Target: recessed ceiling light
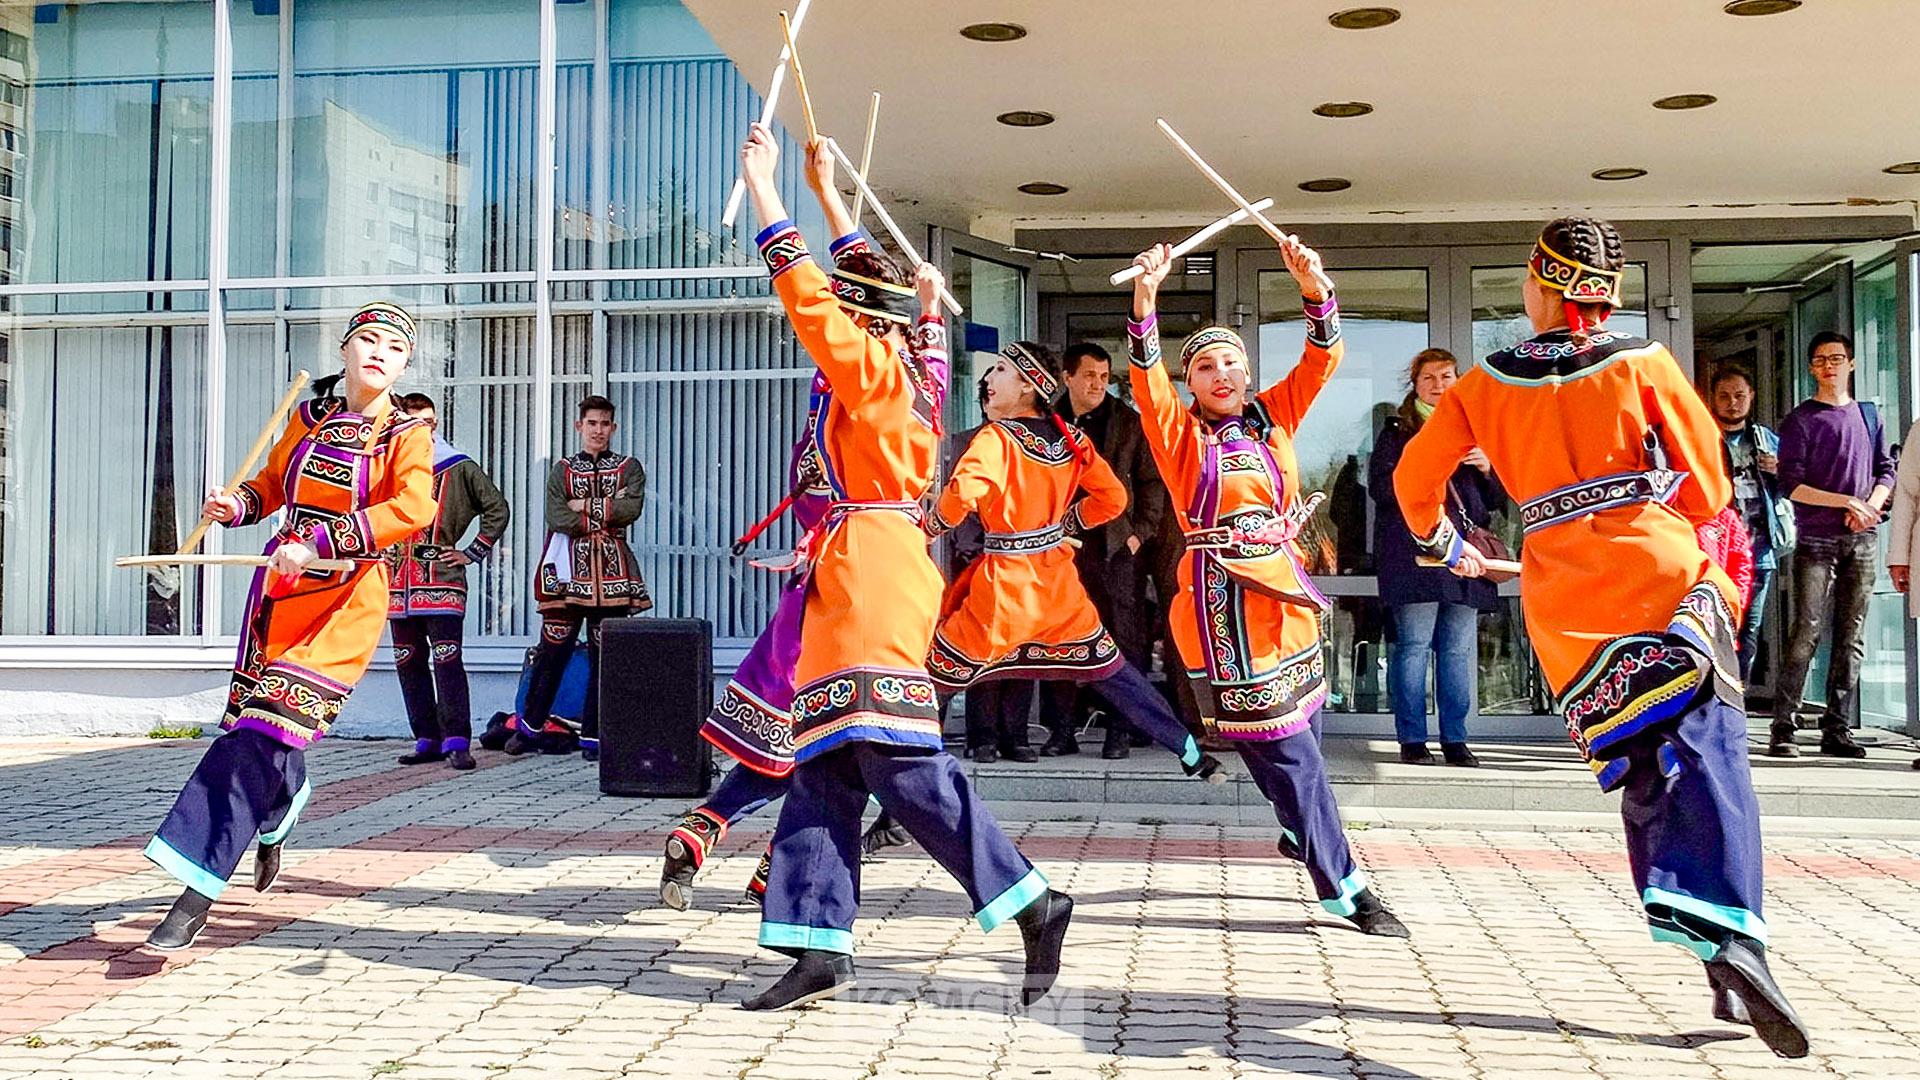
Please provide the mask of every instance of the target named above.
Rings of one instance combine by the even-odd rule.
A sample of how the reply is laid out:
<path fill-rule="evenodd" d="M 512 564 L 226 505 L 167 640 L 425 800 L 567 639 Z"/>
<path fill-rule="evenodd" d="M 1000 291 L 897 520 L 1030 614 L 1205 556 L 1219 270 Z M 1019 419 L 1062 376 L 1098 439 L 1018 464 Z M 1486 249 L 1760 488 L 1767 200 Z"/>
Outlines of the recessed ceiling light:
<path fill-rule="evenodd" d="M 1030 182 L 1018 186 L 1018 191 L 1031 195 L 1048 196 L 1060 195 L 1067 193 L 1069 188 L 1061 184 L 1049 182 Z"/>
<path fill-rule="evenodd" d="M 1920 161 L 1906 161 L 1884 167 L 1883 172 L 1896 175 L 1909 175 L 1920 174 Z"/>
<path fill-rule="evenodd" d="M 1706 107 L 1716 103 L 1718 99 L 1715 95 L 1703 93 L 1686 93 L 1659 98 L 1652 103 L 1656 109 L 1673 111 L 1697 109 Z"/>
<path fill-rule="evenodd" d="M 997 122 L 1008 126 L 1026 128 L 1045 126 L 1054 123 L 1056 119 L 1052 113 L 1036 110 L 1015 110 L 999 114 L 996 118 Z"/>
<path fill-rule="evenodd" d="M 1730 0 L 1723 6 L 1724 13 L 1737 16 L 1762 16 L 1778 14 L 1793 10 L 1801 6 L 1803 0 Z"/>
<path fill-rule="evenodd" d="M 1605 181 L 1620 181 L 1636 179 L 1648 175 L 1647 170 L 1635 167 L 1612 167 L 1594 171 L 1591 175 L 1593 179 Z"/>
<path fill-rule="evenodd" d="M 1331 193 L 1347 190 L 1352 186 L 1352 182 L 1346 178 L 1336 177 L 1327 177 L 1302 182 L 1297 185 L 1300 190 L 1315 193 Z"/>
<path fill-rule="evenodd" d="M 1343 10 L 1330 15 L 1328 19 L 1329 23 L 1336 28 L 1352 30 L 1365 30 L 1379 28 L 1392 24 L 1400 19 L 1401 13 L 1396 8 L 1382 7 L 1362 7 Z"/>
<path fill-rule="evenodd" d="M 1358 101 L 1349 101 L 1345 102 L 1328 102 L 1317 106 L 1312 110 L 1315 115 L 1331 118 L 1351 118 L 1363 116 L 1374 112 L 1374 107 L 1370 103 Z"/>
<path fill-rule="evenodd" d="M 1016 41 L 1026 37 L 1028 33 L 1025 27 L 1010 23 L 989 22 L 969 25 L 960 30 L 961 36 L 974 41 L 990 43 L 1002 43 Z"/>

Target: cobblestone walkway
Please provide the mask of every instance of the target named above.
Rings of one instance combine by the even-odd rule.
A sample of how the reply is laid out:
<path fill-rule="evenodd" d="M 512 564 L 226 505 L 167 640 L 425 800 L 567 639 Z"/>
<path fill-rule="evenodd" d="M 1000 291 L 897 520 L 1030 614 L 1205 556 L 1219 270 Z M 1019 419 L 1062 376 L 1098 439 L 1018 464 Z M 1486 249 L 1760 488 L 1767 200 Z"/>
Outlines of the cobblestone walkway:
<path fill-rule="evenodd" d="M 1078 901 L 1060 992 L 1030 1014 L 1009 1007 L 1021 966 L 1017 932 L 979 933 L 954 882 L 915 849 L 866 866 L 857 991 L 811 1010 L 770 1015 L 741 1012 L 736 1004 L 777 975 L 785 961 L 754 946 L 758 913 L 740 897 L 774 818 L 745 821 L 702 875 L 693 911 L 654 907 L 661 835 L 680 803 L 602 798 L 578 760 L 483 757 L 478 773 L 394 766 L 401 743 L 336 742 L 310 755 L 317 795 L 292 841 L 281 886 L 261 897 L 240 886 L 220 902 L 200 945 L 165 958 L 137 947 L 177 889 L 138 852 L 206 743 L 91 742 L 0 744 L 0 1076 L 69 1077 L 730 1078 L 768 1080 L 911 1077 L 1084 1078 L 1306 1075 L 1379 1078 L 1920 1076 L 1920 840 L 1776 837 L 1768 844 L 1774 969 L 1815 1032 L 1814 1057 L 1784 1064 L 1741 1030 L 1712 1021 L 1698 961 L 1646 937 L 1615 832 L 1504 832 L 1466 827 L 1356 829 L 1357 856 L 1413 932 L 1412 942 L 1367 939 L 1318 909 L 1302 870 L 1273 856 L 1271 827 L 1008 821 L 1025 852 Z"/>

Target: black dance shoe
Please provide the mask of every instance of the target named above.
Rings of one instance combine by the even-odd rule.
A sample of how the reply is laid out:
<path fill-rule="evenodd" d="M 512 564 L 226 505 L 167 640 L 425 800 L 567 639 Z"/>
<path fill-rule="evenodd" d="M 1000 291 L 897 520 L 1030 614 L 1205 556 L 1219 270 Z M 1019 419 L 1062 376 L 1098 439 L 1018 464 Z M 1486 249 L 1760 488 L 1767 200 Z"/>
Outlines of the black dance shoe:
<path fill-rule="evenodd" d="M 189 888 L 178 897 L 164 918 L 147 937 L 146 945 L 161 951 L 177 951 L 191 946 L 204 928 L 213 901 Z"/>
<path fill-rule="evenodd" d="M 449 768 L 459 771 L 470 771 L 477 767 L 475 760 L 469 750 L 459 749 L 448 753 Z"/>
<path fill-rule="evenodd" d="M 1370 887 L 1362 890 L 1354 899 L 1355 913 L 1346 917 L 1364 933 L 1373 936 L 1400 938 L 1410 938 L 1409 929 L 1387 909 Z"/>
<path fill-rule="evenodd" d="M 259 843 L 256 848 L 253 886 L 256 892 L 265 892 L 274 884 L 280 874 L 284 841 L 278 844 Z"/>
<path fill-rule="evenodd" d="M 1742 1005 L 1756 1033 L 1775 1054 L 1784 1058 L 1802 1058 L 1809 1050 L 1808 1032 L 1768 970 L 1764 946 L 1750 938 L 1735 934 L 1705 963 L 1709 979 L 1716 988 L 1724 990 Z"/>
<path fill-rule="evenodd" d="M 1465 743 L 1443 743 L 1441 748 L 1444 761 L 1449 765 L 1463 767 L 1479 767 L 1480 761 Z"/>
<path fill-rule="evenodd" d="M 1428 746 L 1423 743 L 1404 743 L 1400 745 L 1399 753 L 1400 761 L 1407 764 L 1433 764 L 1435 760 Z"/>
<path fill-rule="evenodd" d="M 904 828 L 883 815 L 879 818 L 867 829 L 862 838 L 861 847 L 863 857 L 871 858 L 881 851 L 894 847 L 904 846 L 912 842 L 912 835 Z"/>
<path fill-rule="evenodd" d="M 1022 993 L 1022 1004 L 1030 1006 L 1048 994 L 1059 976 L 1061 955 L 1074 904 L 1071 898 L 1065 894 L 1050 889 L 1015 917 L 1023 939 L 1026 961 Z"/>
<path fill-rule="evenodd" d="M 1275 843 L 1279 856 L 1297 862 L 1305 862 L 1304 852 L 1294 837 L 1284 831 Z"/>
<path fill-rule="evenodd" d="M 659 891 L 661 903 L 676 910 L 687 910 L 691 904 L 694 879 L 711 847 L 722 837 L 722 827 L 716 819 L 696 810 L 685 814 L 665 842 L 663 868 Z"/>
<path fill-rule="evenodd" d="M 1212 755 L 1203 753 L 1193 766 L 1182 765 L 1183 770 L 1188 777 L 1196 777 L 1210 784 L 1221 785 L 1228 781 L 1230 774 L 1224 764 Z"/>
<path fill-rule="evenodd" d="M 742 1003 L 742 1008 L 751 1011 L 776 1011 L 794 1008 L 841 994 L 856 987 L 855 974 L 851 956 L 819 950 L 803 950 L 794 965 L 768 990 Z"/>
<path fill-rule="evenodd" d="M 1710 977 L 1712 1002 L 1711 1009 L 1713 1018 L 1726 1023 L 1752 1027 L 1752 1020 L 1743 1002 Z"/>
<path fill-rule="evenodd" d="M 769 849 L 761 857 L 757 866 L 744 891 L 746 899 L 758 906 L 764 907 L 765 897 L 767 891 L 771 867 L 771 853 Z"/>

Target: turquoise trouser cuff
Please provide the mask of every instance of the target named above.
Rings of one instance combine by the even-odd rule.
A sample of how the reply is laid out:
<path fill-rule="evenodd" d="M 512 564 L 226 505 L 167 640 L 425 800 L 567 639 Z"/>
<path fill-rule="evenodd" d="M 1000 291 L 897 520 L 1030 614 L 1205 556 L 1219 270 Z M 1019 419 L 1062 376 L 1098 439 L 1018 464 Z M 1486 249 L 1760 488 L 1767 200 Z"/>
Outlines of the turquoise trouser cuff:
<path fill-rule="evenodd" d="M 158 836 L 154 836 L 144 850 L 144 855 L 189 888 L 210 900 L 218 899 L 227 886 L 227 882 L 191 860 Z"/>
<path fill-rule="evenodd" d="M 815 950 L 850 955 L 854 952 L 852 933 L 847 930 L 763 922 L 758 939 L 761 946 L 774 949 Z"/>
<path fill-rule="evenodd" d="M 981 908 L 976 917 L 983 932 L 991 932 L 1000 924 L 1024 910 L 1048 891 L 1048 883 L 1037 869 L 1033 869 L 998 896 Z"/>

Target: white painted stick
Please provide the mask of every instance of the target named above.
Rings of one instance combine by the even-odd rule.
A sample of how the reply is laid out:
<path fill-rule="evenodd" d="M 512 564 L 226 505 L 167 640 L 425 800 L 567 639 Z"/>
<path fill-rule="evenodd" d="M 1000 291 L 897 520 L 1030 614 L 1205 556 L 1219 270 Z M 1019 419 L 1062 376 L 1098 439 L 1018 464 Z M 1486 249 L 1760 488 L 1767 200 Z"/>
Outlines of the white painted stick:
<path fill-rule="evenodd" d="M 759 120 L 762 125 L 771 124 L 790 65 L 791 55 L 787 47 L 783 44 Z M 736 219 L 744 196 L 744 177 L 737 176 L 731 189 L 723 212 L 722 227 L 731 229 Z M 795 38 L 799 35 L 812 0 L 799 0 L 791 20 L 791 31 Z"/>
<path fill-rule="evenodd" d="M 1284 242 L 1287 234 L 1258 211 L 1252 209 L 1251 204 L 1220 174 L 1214 169 L 1162 118 L 1155 121 L 1163 133 L 1192 163 L 1205 176 L 1234 203 L 1244 210 L 1248 210 L 1254 221 L 1277 242 Z"/>
<path fill-rule="evenodd" d="M 1222 231 L 1247 219 L 1250 215 L 1249 209 L 1241 209 L 1210 224 L 1183 240 L 1172 248 L 1172 258 L 1178 258 L 1184 256 Z M 1110 276 L 1110 284 L 1119 285 L 1138 277 L 1145 271 L 1137 265 L 1131 265 Z M 1262 211 L 1272 206 L 1274 200 L 1268 197 L 1251 204 L 1251 210 L 1255 212 Z"/>
<path fill-rule="evenodd" d="M 266 555 L 188 553 L 141 555 L 117 557 L 114 562 L 115 567 L 140 567 L 186 565 L 267 566 L 272 559 Z M 370 562 L 376 560 L 316 559 L 308 565 L 308 569 L 329 572 L 351 571 L 362 562 Z"/>
<path fill-rule="evenodd" d="M 872 205 L 873 210 L 895 242 L 914 264 L 916 268 L 925 262 L 871 189 L 862 173 L 858 171 L 832 137 L 826 137 L 825 142 L 842 166 L 849 172 L 857 187 Z M 964 314 L 964 309 L 943 284 L 941 290 L 941 299 L 953 314 L 957 316 Z"/>
<path fill-rule="evenodd" d="M 863 176 L 869 175 L 881 98 L 879 91 L 873 91 L 871 98 L 860 171 Z M 858 231 L 865 199 L 865 190 L 857 191 L 851 215 L 854 231 Z"/>
<path fill-rule="evenodd" d="M 1481 561 L 1488 572 L 1503 573 L 1518 576 L 1522 574 L 1522 565 L 1519 561 L 1493 558 L 1483 556 Z M 1445 567 L 1444 561 L 1423 556 L 1416 556 L 1416 565 L 1432 567 Z"/>

